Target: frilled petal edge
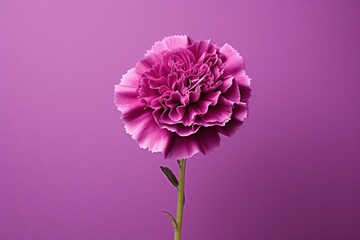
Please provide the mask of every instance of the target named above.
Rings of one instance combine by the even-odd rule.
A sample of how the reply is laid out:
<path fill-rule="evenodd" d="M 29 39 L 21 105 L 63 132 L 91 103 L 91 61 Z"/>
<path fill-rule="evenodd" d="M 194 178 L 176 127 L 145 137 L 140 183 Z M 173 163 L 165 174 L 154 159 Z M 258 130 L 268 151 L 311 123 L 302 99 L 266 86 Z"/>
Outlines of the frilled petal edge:
<path fill-rule="evenodd" d="M 245 64 L 243 59 L 238 52 L 238 51 L 228 44 L 224 44 L 224 46 L 220 48 L 220 53 L 225 54 L 223 55 L 227 58 L 226 59 L 224 63 L 225 67 L 224 72 L 224 77 L 229 76 L 234 76 L 237 83 L 241 86 L 249 87 L 250 85 L 250 78 L 246 76 L 245 71 Z"/>
<path fill-rule="evenodd" d="M 135 72 L 135 68 L 133 68 L 129 70 L 122 76 L 120 83 L 117 85 L 115 85 L 114 98 L 114 102 L 117 107 L 118 110 L 123 113 L 133 108 L 133 105 L 139 105 L 139 103 L 137 97 L 137 92 L 139 75 Z"/>
<path fill-rule="evenodd" d="M 125 124 L 125 131 L 132 136 L 132 138 L 138 142 L 141 148 L 147 148 L 153 152 L 163 152 L 169 141 L 170 133 L 166 130 L 159 128 L 152 115 L 150 110 L 144 110 L 145 106 L 137 97 L 137 92 L 139 75 L 135 71 L 135 67 L 123 75 L 119 84 L 115 85 L 114 98 L 114 102 L 118 109 L 121 113 L 121 117 Z"/>
<path fill-rule="evenodd" d="M 169 144 L 171 135 L 169 131 L 159 128 L 157 124 L 153 118 L 150 110 L 145 110 L 142 108 L 135 108 L 126 114 L 122 114 L 122 118 L 125 124 L 125 129 L 127 133 L 131 135 L 133 139 L 137 141 L 140 147 L 144 149 L 148 148 L 152 152 L 164 152 L 168 144 Z"/>
<path fill-rule="evenodd" d="M 171 50 L 179 48 L 186 48 L 192 41 L 188 36 L 182 35 L 173 35 L 175 36 L 166 37 L 162 40 L 154 43 L 150 50 L 148 50 L 145 56 L 151 55 L 152 54 L 161 52 L 165 50 Z"/>

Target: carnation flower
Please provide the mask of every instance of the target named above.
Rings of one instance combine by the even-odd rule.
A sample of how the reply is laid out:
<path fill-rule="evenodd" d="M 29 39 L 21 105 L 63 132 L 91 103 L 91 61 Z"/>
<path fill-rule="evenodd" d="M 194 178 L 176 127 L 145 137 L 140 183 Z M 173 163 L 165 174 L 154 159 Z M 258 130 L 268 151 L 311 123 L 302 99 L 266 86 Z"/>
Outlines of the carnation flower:
<path fill-rule="evenodd" d="M 220 141 L 219 133 L 231 137 L 242 124 L 248 113 L 248 103 L 251 91 L 250 86 L 250 78 L 246 75 L 243 59 L 235 49 L 228 44 L 219 47 L 210 40 L 196 41 L 187 36 L 172 36 L 155 43 L 152 47 L 138 63 L 123 76 L 119 84 L 115 86 L 115 103 L 122 116 L 126 130 L 139 144 L 141 148 L 148 149 L 152 152 L 162 152 L 166 158 L 175 159 L 183 159 L 188 158 L 199 152 L 206 154 L 219 145 Z"/>
<path fill-rule="evenodd" d="M 206 154 L 219 145 L 220 141 L 219 133 L 231 137 L 242 124 L 248 113 L 248 103 L 251 91 L 250 86 L 250 78 L 245 74 L 244 61 L 237 51 L 228 44 L 219 47 L 209 40 L 203 41 L 196 41 L 186 36 L 172 36 L 155 43 L 152 47 L 138 63 L 123 76 L 119 84 L 115 86 L 115 103 L 122 116 L 126 130 L 139 144 L 141 148 L 146 148 L 153 152 L 162 152 L 166 158 L 178 159 L 179 169 L 179 180 L 169 168 L 161 166 L 161 170 L 178 192 L 177 209 L 176 219 L 170 212 L 163 211 L 169 218 L 174 228 L 174 240 L 181 240 L 182 219 L 185 200 L 185 173 L 186 159 L 199 152 Z"/>

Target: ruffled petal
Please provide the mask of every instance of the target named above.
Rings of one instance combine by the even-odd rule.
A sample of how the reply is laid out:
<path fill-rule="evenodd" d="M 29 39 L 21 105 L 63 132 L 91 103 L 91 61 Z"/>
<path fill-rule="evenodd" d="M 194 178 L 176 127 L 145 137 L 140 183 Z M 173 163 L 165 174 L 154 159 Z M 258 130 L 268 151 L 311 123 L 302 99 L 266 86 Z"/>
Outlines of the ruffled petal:
<path fill-rule="evenodd" d="M 221 80 L 222 84 L 217 88 L 222 92 L 228 91 L 227 90 L 233 83 L 234 78 L 233 76 L 229 76 Z"/>
<path fill-rule="evenodd" d="M 248 102 L 251 96 L 251 88 L 246 86 L 240 86 L 240 88 L 241 102 L 249 103 Z"/>
<path fill-rule="evenodd" d="M 224 77 L 229 76 L 234 76 L 234 77 L 240 88 L 241 101 L 247 103 L 249 99 L 251 94 L 251 90 L 250 85 L 251 79 L 246 75 L 245 70 L 245 65 L 243 59 L 235 49 L 228 44 L 225 44 L 220 50 L 221 53 L 225 55 L 226 59 L 224 63 L 225 68 L 224 71 L 223 75 Z"/>
<path fill-rule="evenodd" d="M 195 92 L 190 92 L 189 96 L 191 103 L 194 103 L 198 101 L 200 97 L 201 94 L 200 91 L 193 91 Z"/>
<path fill-rule="evenodd" d="M 212 44 L 210 40 L 203 40 L 201 41 L 197 41 L 192 43 L 188 48 L 193 54 L 195 58 L 195 61 L 199 62 L 203 62 L 208 53 L 213 53 L 216 49 L 214 44 Z"/>
<path fill-rule="evenodd" d="M 219 97 L 221 93 L 220 91 L 216 91 L 214 92 L 210 92 L 202 94 L 199 100 L 197 101 L 203 101 L 208 102 L 213 106 L 217 104 Z"/>
<path fill-rule="evenodd" d="M 125 124 L 125 129 L 127 133 L 131 135 L 133 139 L 137 141 L 140 147 L 144 149 L 148 148 L 152 152 L 163 152 L 168 144 L 170 140 L 170 132 L 164 129 L 159 128 L 152 115 L 151 110 L 145 110 L 141 108 L 135 108 L 127 114 L 123 114 L 122 118 Z"/>
<path fill-rule="evenodd" d="M 145 104 L 138 99 L 137 89 L 139 80 L 139 76 L 133 68 L 123 75 L 120 84 L 115 86 L 114 98 L 114 102 L 120 112 L 125 125 L 126 132 L 130 134 L 134 140 L 138 142 L 141 148 L 147 148 L 153 152 L 163 152 L 170 136 L 169 131 L 159 128 L 152 115 L 150 109 L 145 110 Z"/>
<path fill-rule="evenodd" d="M 124 112 L 132 108 L 132 105 L 139 105 L 143 106 L 139 101 L 137 97 L 137 90 L 139 82 L 139 77 L 136 73 L 134 67 L 127 72 L 127 73 L 123 75 L 121 80 L 119 84 L 115 85 L 114 98 L 114 102 L 117 107 L 119 111 Z"/>
<path fill-rule="evenodd" d="M 183 117 L 186 110 L 186 107 L 184 106 L 178 106 L 175 108 L 171 109 L 169 113 L 169 117 L 172 121 L 176 122 L 180 121 Z"/>
<path fill-rule="evenodd" d="M 196 153 L 200 152 L 206 155 L 215 148 L 219 146 L 220 142 L 220 137 L 218 133 L 215 128 L 206 128 L 202 127 L 194 134 L 186 137 L 182 137 L 176 134 L 177 133 L 172 133 L 171 139 L 166 148 L 164 154 L 166 159 L 178 159 L 189 158 L 196 154 Z"/>
<path fill-rule="evenodd" d="M 241 74 L 236 75 L 236 80 L 239 85 L 244 87 L 248 87 L 249 88 L 251 84 L 251 78 L 248 77 L 245 73 L 246 72 L 241 72 Z"/>
<path fill-rule="evenodd" d="M 225 124 L 225 126 L 219 127 L 217 127 L 217 130 L 222 134 L 229 137 L 233 136 L 237 131 L 239 128 L 243 123 L 248 114 L 248 110 L 247 105 L 248 104 L 242 103 L 238 104 L 235 104 L 234 107 L 232 116 L 230 121 Z"/>
<path fill-rule="evenodd" d="M 232 119 L 236 119 L 240 121 L 244 121 L 248 114 L 248 105 L 244 103 L 239 103 L 234 106 L 233 114 L 232 115 Z"/>
<path fill-rule="evenodd" d="M 209 108 L 207 112 L 207 113 L 202 116 L 203 121 L 207 123 L 214 123 L 217 125 L 223 125 L 230 120 L 232 113 L 233 103 L 222 96 L 220 96 L 219 99 L 218 104 Z"/>
<path fill-rule="evenodd" d="M 150 55 L 154 53 L 158 53 L 163 51 L 166 50 L 171 50 L 179 48 L 186 48 L 191 41 L 192 41 L 188 36 L 182 35 L 176 35 L 174 36 L 166 37 L 161 41 L 155 42 L 153 46 L 151 48 L 147 53 L 146 56 Z"/>
<path fill-rule="evenodd" d="M 184 137 L 191 135 L 195 133 L 199 130 L 200 126 L 201 125 L 192 124 L 194 125 L 189 126 L 185 126 L 182 124 L 173 124 L 169 125 L 164 125 L 161 127 L 170 131 L 178 134 L 179 136 Z"/>
<path fill-rule="evenodd" d="M 150 54 L 152 55 L 148 55 L 143 59 L 137 62 L 135 69 L 136 73 L 140 75 L 140 76 L 146 72 L 150 71 L 150 70 L 160 62 L 162 61 L 163 56 L 160 54 Z"/>
<path fill-rule="evenodd" d="M 228 44 L 224 44 L 224 46 L 220 48 L 220 53 L 224 54 L 224 55 L 226 58 L 224 65 L 225 69 L 224 70 L 224 75 L 226 76 L 231 75 L 233 76 L 238 74 L 245 70 L 244 63 L 243 59 L 235 49 Z"/>
<path fill-rule="evenodd" d="M 238 84 L 237 84 L 234 79 L 232 84 L 222 96 L 233 103 L 240 103 L 240 90 Z"/>
<path fill-rule="evenodd" d="M 201 115 L 205 114 L 208 110 L 211 103 L 212 102 L 208 101 L 199 100 L 196 104 L 192 104 L 188 106 L 188 111 L 189 117 L 190 119 L 194 119 L 197 115 Z"/>
<path fill-rule="evenodd" d="M 151 78 L 153 79 L 149 79 L 148 84 L 149 82 L 149 87 L 152 89 L 159 89 L 163 86 L 167 87 L 168 89 L 167 84 L 167 79 L 163 77 L 161 77 L 157 79 Z"/>

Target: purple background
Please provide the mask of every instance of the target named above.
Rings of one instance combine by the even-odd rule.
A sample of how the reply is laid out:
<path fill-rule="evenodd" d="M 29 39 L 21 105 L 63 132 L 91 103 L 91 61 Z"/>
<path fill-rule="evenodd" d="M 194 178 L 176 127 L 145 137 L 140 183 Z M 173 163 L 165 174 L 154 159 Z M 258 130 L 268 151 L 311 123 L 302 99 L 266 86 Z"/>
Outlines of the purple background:
<path fill-rule="evenodd" d="M 244 56 L 253 88 L 250 117 L 234 138 L 223 138 L 221 146 L 206 157 L 198 155 L 188 160 L 184 230 L 184 240 L 208 240 L 231 239 L 251 240 L 360 239 L 360 126 L 360 80 L 360 18 L 358 1 L 169 1 L 152 1 L 26 0 L 1 0 L 0 6 L 0 240 L 26 240 L 173 239 L 171 224 L 161 210 L 175 212 L 176 192 L 159 170 L 159 164 L 176 168 L 176 163 L 163 160 L 162 155 L 140 150 L 135 142 L 124 131 L 120 116 L 113 103 L 113 88 L 125 71 L 134 66 L 136 62 L 154 42 L 172 34 L 187 34 L 197 39 L 212 39 L 220 45 L 229 42 Z"/>

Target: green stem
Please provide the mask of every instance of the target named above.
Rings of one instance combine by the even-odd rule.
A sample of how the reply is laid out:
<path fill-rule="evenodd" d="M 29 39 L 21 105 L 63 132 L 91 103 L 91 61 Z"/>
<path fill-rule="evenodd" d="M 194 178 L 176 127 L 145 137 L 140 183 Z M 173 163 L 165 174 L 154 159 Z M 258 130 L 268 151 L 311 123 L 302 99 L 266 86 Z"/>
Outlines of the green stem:
<path fill-rule="evenodd" d="M 184 197 L 185 174 L 186 159 L 184 159 L 179 161 L 180 169 L 179 181 L 178 188 L 178 192 L 177 211 L 176 220 L 177 226 L 175 229 L 175 231 L 174 240 L 181 240 L 182 219 L 183 217 Z"/>

